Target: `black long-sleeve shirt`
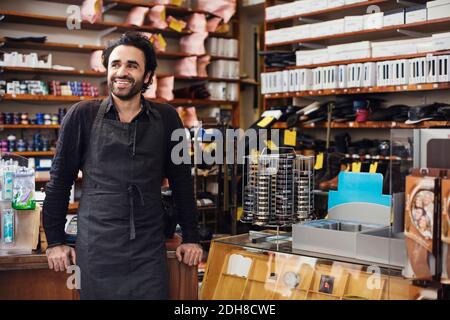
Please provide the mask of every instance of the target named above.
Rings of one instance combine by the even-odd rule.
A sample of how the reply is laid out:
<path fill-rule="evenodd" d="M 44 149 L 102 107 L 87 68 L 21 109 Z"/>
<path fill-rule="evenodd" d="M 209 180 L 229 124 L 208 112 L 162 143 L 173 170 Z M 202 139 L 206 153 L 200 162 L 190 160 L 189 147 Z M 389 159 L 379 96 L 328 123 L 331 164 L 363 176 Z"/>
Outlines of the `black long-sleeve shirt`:
<path fill-rule="evenodd" d="M 91 100 L 77 103 L 69 110 L 62 123 L 58 139 L 55 155 L 50 173 L 50 181 L 46 186 L 45 191 L 46 195 L 43 208 L 43 222 L 48 244 L 52 246 L 65 243 L 65 234 L 64 229 L 68 207 L 71 187 L 86 159 L 93 124 L 102 100 Z M 177 141 L 171 141 L 171 135 L 174 130 L 184 128 L 175 108 L 169 105 L 150 102 L 143 100 L 143 103 L 150 103 L 150 107 L 156 109 L 160 114 L 163 122 L 164 132 L 164 150 L 160 151 L 165 153 L 165 176 L 169 179 L 169 183 L 172 190 L 175 204 L 177 208 L 181 208 L 178 212 L 178 221 L 182 230 L 184 243 L 197 243 L 199 239 L 197 224 L 198 216 L 194 199 L 191 172 L 191 166 L 187 164 L 175 165 L 171 160 L 170 154 Z M 105 116 L 108 119 L 119 119 L 116 108 L 112 104 Z M 150 122 L 145 112 L 141 112 L 136 118 L 138 122 Z M 139 125 L 137 135 L 142 134 L 144 126 Z"/>

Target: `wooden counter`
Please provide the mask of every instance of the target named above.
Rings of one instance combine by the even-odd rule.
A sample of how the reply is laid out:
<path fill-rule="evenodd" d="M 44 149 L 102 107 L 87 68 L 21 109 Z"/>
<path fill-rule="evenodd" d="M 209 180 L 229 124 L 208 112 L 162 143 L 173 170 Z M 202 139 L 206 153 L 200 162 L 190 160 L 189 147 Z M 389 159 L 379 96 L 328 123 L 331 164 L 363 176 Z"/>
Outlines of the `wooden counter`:
<path fill-rule="evenodd" d="M 66 283 L 70 274 L 63 272 L 56 272 L 49 269 L 46 256 L 43 254 L 33 254 L 31 255 L 5 256 L 0 256 L 0 300 L 9 300 L 13 299 L 26 300 L 75 300 L 79 299 L 78 290 L 67 290 Z M 198 287 L 197 268 L 188 266 L 177 261 L 175 254 L 175 250 L 180 240 L 170 240 L 166 244 L 170 278 L 170 299 L 175 300 L 196 300 L 198 297 Z"/>

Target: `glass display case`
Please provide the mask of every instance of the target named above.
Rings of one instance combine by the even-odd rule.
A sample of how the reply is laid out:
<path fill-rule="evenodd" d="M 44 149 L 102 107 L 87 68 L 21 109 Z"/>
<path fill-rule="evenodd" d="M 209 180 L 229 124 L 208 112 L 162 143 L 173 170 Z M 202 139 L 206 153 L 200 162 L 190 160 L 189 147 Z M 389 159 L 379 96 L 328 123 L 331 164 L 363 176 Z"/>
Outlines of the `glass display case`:
<path fill-rule="evenodd" d="M 407 280 L 402 277 L 402 268 L 389 265 L 373 263 L 356 259 L 304 251 L 292 248 L 292 239 L 289 233 L 277 234 L 271 231 L 263 231 L 217 239 L 212 243 L 201 291 L 200 299 L 229 300 L 366 300 L 400 300 L 419 299 L 423 298 L 423 293 L 421 288 L 414 286 Z"/>

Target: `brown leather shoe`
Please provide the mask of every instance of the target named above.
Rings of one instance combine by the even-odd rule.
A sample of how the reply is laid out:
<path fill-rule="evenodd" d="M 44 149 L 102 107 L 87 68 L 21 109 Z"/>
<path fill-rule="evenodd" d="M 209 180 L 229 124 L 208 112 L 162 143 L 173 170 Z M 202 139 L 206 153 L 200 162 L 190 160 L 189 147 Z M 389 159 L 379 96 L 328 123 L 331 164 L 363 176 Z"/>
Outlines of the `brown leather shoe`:
<path fill-rule="evenodd" d="M 338 175 L 336 175 L 336 176 L 329 180 L 321 182 L 319 185 L 319 189 L 324 190 L 336 190 L 338 185 Z M 347 169 L 347 165 L 345 164 L 341 164 L 340 167 L 340 172 L 343 171 L 345 171 Z"/>

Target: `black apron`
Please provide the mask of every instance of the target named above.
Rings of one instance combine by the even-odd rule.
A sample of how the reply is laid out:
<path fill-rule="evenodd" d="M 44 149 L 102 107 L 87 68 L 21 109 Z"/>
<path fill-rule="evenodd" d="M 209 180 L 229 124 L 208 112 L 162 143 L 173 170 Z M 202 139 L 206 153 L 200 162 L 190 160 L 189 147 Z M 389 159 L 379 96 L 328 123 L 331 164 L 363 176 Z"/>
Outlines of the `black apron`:
<path fill-rule="evenodd" d="M 164 159 L 162 119 L 158 111 L 154 110 L 147 101 L 143 101 L 144 112 L 148 114 L 149 122 L 140 122 L 123 123 L 105 118 L 109 98 L 102 102 L 92 128 L 90 142 L 85 163 L 82 168 L 83 176 L 82 196 L 78 213 L 78 231 L 76 247 L 77 261 L 81 271 L 81 284 L 80 295 L 81 299 L 167 299 L 169 288 L 165 243 L 163 232 L 163 215 L 161 199 L 161 185 Z M 144 127 L 137 136 L 137 126 Z"/>

